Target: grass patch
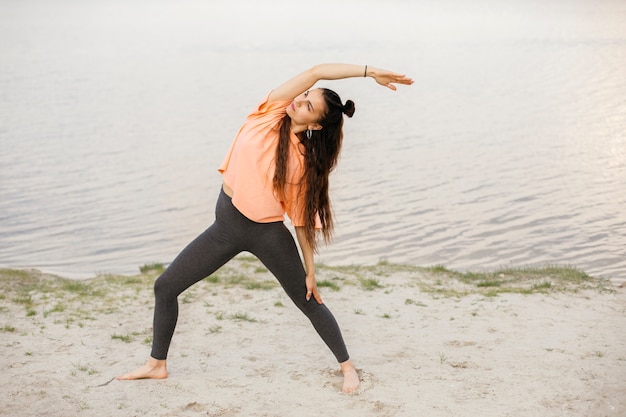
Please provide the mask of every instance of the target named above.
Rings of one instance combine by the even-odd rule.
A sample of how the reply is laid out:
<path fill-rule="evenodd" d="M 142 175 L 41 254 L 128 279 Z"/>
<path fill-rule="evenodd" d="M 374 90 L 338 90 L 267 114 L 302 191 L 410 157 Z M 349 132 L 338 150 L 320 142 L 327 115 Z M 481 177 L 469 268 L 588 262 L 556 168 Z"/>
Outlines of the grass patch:
<path fill-rule="evenodd" d="M 339 291 L 340 289 L 339 285 L 332 281 L 328 280 L 319 280 L 321 281 L 317 281 L 317 287 L 320 288 L 328 288 L 334 291 Z"/>
<path fill-rule="evenodd" d="M 421 307 L 426 307 L 427 305 L 420 301 L 416 301 L 411 299 L 405 299 L 405 305 L 415 305 Z"/>
<path fill-rule="evenodd" d="M 441 266 L 430 267 L 425 270 L 433 278 L 420 280 L 419 285 L 422 291 L 447 297 L 460 297 L 472 294 L 481 294 L 491 298 L 503 293 L 530 294 L 556 292 L 576 292 L 582 290 L 594 290 L 602 292 L 610 292 L 614 290 L 608 280 L 595 278 L 573 267 L 548 265 L 539 267 L 529 267 L 507 268 L 486 272 L 469 272 L 463 273 L 449 270 Z"/>
<path fill-rule="evenodd" d="M 384 278 L 398 274 L 408 275 L 421 291 L 436 297 L 463 297 L 474 294 L 478 294 L 493 298 L 504 293 L 533 294 L 539 293 L 572 292 L 587 290 L 603 292 L 611 292 L 615 291 L 609 280 L 592 277 L 572 266 L 550 265 L 535 267 L 519 267 L 505 268 L 484 272 L 461 272 L 452 270 L 442 265 L 423 267 L 406 264 L 395 264 L 382 259 L 378 264 L 368 266 L 364 265 L 330 266 L 322 264 L 315 266 L 319 276 L 328 275 L 340 278 L 345 284 L 358 286 L 368 291 L 384 288 Z"/>
<path fill-rule="evenodd" d="M 436 265 L 429 267 L 425 268 L 425 270 L 434 274 L 443 274 L 450 273 L 453 271 L 448 270 L 445 266 L 441 265 Z"/>
<path fill-rule="evenodd" d="M 257 281 L 251 280 L 247 282 L 246 282 L 244 286 L 246 289 L 251 290 L 269 290 L 277 287 L 279 285 L 274 281 L 268 281 L 270 280 L 262 281 Z"/>
<path fill-rule="evenodd" d="M 384 288 L 387 293 L 394 291 L 395 277 L 401 276 L 407 285 L 418 289 L 434 298 L 479 295 L 486 297 L 496 297 L 504 292 L 526 295 L 584 291 L 615 292 L 609 280 L 592 277 L 574 267 L 549 265 L 540 267 L 505 268 L 484 272 L 458 272 L 441 265 L 422 267 L 405 264 L 396 264 L 382 260 L 374 265 L 330 266 L 316 263 L 317 287 L 338 291 L 350 285 L 364 291 L 375 291 Z M 140 267 L 141 274 L 129 276 L 121 275 L 101 275 L 85 280 L 70 280 L 33 270 L 0 269 L 0 292 L 3 304 L 0 308 L 3 314 L 11 314 L 12 307 L 18 306 L 24 309 L 26 317 L 36 320 L 48 320 L 53 324 L 82 326 L 89 320 L 93 320 L 100 315 L 127 310 L 128 306 L 140 300 L 146 309 L 153 309 L 153 287 L 156 276 L 164 268 L 162 264 L 151 264 Z M 184 293 L 180 299 L 182 304 L 203 302 L 208 306 L 207 297 L 215 296 L 220 290 L 236 287 L 251 291 L 281 289 L 278 283 L 256 258 L 243 255 L 236 258 L 205 279 L 204 283 Z M 243 321 L 257 321 L 246 315 L 226 316 L 222 313 L 217 313 L 217 319 L 228 318 Z M 425 307 L 423 303 L 406 298 L 405 303 Z M 10 326 L 5 326 L 1 332 L 10 332 Z M 355 314 L 364 314 L 359 310 L 355 310 Z"/>
<path fill-rule="evenodd" d="M 0 269 L 0 279 L 4 284 L 13 288 L 20 287 L 29 287 L 35 285 L 38 281 L 35 276 L 37 273 L 37 271 L 26 270 L 6 269 Z"/>
<path fill-rule="evenodd" d="M 63 280 L 61 284 L 61 290 L 62 290 L 80 297 L 101 297 L 104 293 L 103 289 L 98 289 L 91 285 L 87 283 L 80 281 L 67 280 Z"/>
<path fill-rule="evenodd" d="M 165 266 L 161 263 L 148 263 L 150 264 L 145 264 L 139 267 L 140 273 L 143 274 L 160 274 L 165 271 Z"/>
<path fill-rule="evenodd" d="M 259 321 L 258 320 L 250 316 L 248 313 L 244 312 L 238 312 L 229 315 L 228 318 L 235 321 L 255 322 Z"/>
<path fill-rule="evenodd" d="M 52 308 L 52 309 L 45 311 L 44 311 L 43 315 L 44 317 L 48 317 L 49 314 L 54 313 L 61 313 L 65 311 L 66 309 L 66 305 L 59 303 Z"/>
<path fill-rule="evenodd" d="M 211 276 L 205 278 L 204 281 L 205 282 L 209 284 L 216 284 L 220 282 L 220 280 L 219 276 L 215 275 L 211 275 Z"/>
<path fill-rule="evenodd" d="M 125 335 L 113 334 L 111 337 L 112 340 L 119 340 L 125 343 L 128 343 L 132 342 L 133 338 L 131 335 Z"/>
<path fill-rule="evenodd" d="M 489 280 L 487 281 L 482 281 L 477 283 L 476 286 L 480 288 L 483 287 L 498 287 L 502 285 L 502 283 L 501 281 L 493 280 Z"/>
<path fill-rule="evenodd" d="M 80 364 L 72 364 L 75 370 L 71 372 L 72 376 L 76 376 L 78 370 L 80 372 L 86 373 L 89 375 L 99 374 L 99 371 L 86 365 Z"/>
<path fill-rule="evenodd" d="M 0 327 L 0 332 L 7 333 L 14 333 L 16 330 L 16 328 L 12 326 L 8 325 L 3 325 L 5 326 Z"/>
<path fill-rule="evenodd" d="M 547 290 L 551 289 L 552 287 L 552 283 L 548 281 L 544 281 L 546 282 L 535 284 L 533 285 L 531 289 L 536 291 Z"/>
<path fill-rule="evenodd" d="M 216 325 L 214 325 L 209 328 L 209 331 L 211 334 L 220 333 L 222 329 L 222 326 Z"/>
<path fill-rule="evenodd" d="M 182 304 L 188 304 L 192 303 L 196 295 L 194 290 L 193 289 L 189 289 L 186 291 L 182 293 L 184 294 L 181 294 L 179 299 Z"/>
<path fill-rule="evenodd" d="M 233 287 L 241 287 L 250 290 L 267 290 L 275 288 L 279 285 L 276 281 L 265 280 L 261 280 L 253 275 L 249 275 L 233 269 L 228 268 L 219 275 L 219 280 L 226 288 Z"/>
<path fill-rule="evenodd" d="M 20 294 L 12 300 L 14 303 L 23 305 L 27 308 L 31 307 L 33 304 L 33 300 L 31 295 L 29 294 Z"/>
<path fill-rule="evenodd" d="M 361 288 L 366 291 L 372 291 L 383 287 L 379 282 L 377 279 L 371 278 L 360 278 L 359 281 Z"/>

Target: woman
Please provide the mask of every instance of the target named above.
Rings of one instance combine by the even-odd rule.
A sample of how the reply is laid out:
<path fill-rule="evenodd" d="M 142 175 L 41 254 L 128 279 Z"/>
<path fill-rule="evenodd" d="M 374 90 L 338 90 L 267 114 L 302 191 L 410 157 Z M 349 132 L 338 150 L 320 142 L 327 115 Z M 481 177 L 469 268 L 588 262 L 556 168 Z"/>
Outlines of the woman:
<path fill-rule="evenodd" d="M 324 304 L 316 286 L 314 260 L 319 230 L 327 243 L 334 228 L 328 193 L 329 175 L 337 161 L 342 141 L 343 115 L 352 116 L 356 107 L 350 99 L 344 105 L 336 93 L 327 89 L 308 90 L 319 80 L 332 80 L 356 77 L 371 77 L 381 85 L 396 91 L 396 84 L 412 84 L 412 80 L 406 76 L 373 67 L 344 64 L 322 64 L 310 68 L 271 91 L 241 127 L 219 169 L 223 176 L 223 186 L 217 202 L 215 223 L 188 245 L 154 283 L 155 302 L 152 352 L 147 364 L 116 379 L 167 378 L 166 358 L 178 316 L 177 297 L 190 286 L 210 275 L 240 252 L 247 251 L 257 256 L 276 277 L 290 298 L 309 319 L 320 336 L 335 356 L 344 375 L 343 393 L 355 392 L 360 383 L 356 368 L 350 359 L 339 328 L 331 312 Z M 284 213 L 291 219 L 304 260 L 304 267 L 292 235 L 284 224 Z"/>

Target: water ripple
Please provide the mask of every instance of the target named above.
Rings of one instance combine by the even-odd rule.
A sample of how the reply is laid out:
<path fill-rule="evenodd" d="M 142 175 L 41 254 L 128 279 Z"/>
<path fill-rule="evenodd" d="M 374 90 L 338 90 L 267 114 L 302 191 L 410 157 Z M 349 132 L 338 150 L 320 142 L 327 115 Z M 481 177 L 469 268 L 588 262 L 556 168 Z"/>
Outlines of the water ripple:
<path fill-rule="evenodd" d="M 95 16 L 109 5 L 90 7 L 62 5 L 45 21 L 36 17 L 53 7 L 42 1 L 35 10 L 13 1 L 6 9 L 14 17 L 1 26 L 0 119 L 0 265 L 41 268 L 69 275 L 89 275 L 95 272 L 134 272 L 142 262 L 169 262 L 183 246 L 211 223 L 220 180 L 215 170 L 246 112 L 271 86 L 258 86 L 258 79 L 274 80 L 290 75 L 291 64 L 334 53 L 358 61 L 376 45 L 384 45 L 380 59 L 406 69 L 416 80 L 415 86 L 394 93 L 354 80 L 338 81 L 338 89 L 357 101 L 358 112 L 346 125 L 346 138 L 340 164 L 332 179 L 332 194 L 337 221 L 336 242 L 321 252 L 320 260 L 332 263 L 373 263 L 381 259 L 425 265 L 442 264 L 455 269 L 489 269 L 505 265 L 571 264 L 593 274 L 626 280 L 626 193 L 626 83 L 622 74 L 626 63 L 626 36 L 622 9 L 614 2 L 605 2 L 590 15 L 582 4 L 572 5 L 564 15 L 556 6 L 515 1 L 461 8 L 476 19 L 453 19 L 457 9 L 417 2 L 401 4 L 407 15 L 380 29 L 373 40 L 369 29 L 354 35 L 363 42 L 347 45 L 331 32 L 318 32 L 319 40 L 304 52 L 294 40 L 273 39 L 271 45 L 246 37 L 258 22 L 233 12 L 240 19 L 225 27 L 210 7 L 192 0 L 198 13 L 193 15 L 165 2 L 146 20 L 141 6 L 129 4 L 114 33 Z M 361 9 L 363 22 L 381 25 L 377 11 L 365 3 Z M 416 26 L 415 15 L 434 23 Z M 150 26 L 161 16 L 165 28 Z M 249 62 L 254 62 L 255 77 L 250 77 Z"/>

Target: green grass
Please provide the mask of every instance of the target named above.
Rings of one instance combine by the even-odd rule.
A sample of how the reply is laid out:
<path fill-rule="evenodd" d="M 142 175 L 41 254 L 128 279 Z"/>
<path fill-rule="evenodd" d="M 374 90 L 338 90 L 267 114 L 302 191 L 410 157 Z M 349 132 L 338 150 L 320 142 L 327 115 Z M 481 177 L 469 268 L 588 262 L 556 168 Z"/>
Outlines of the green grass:
<path fill-rule="evenodd" d="M 97 374 L 100 372 L 86 365 L 80 364 L 72 364 L 75 370 L 72 373 L 73 376 L 75 376 L 77 371 L 83 372 L 89 374 L 87 375 L 92 375 Z"/>
<path fill-rule="evenodd" d="M 491 280 L 487 280 L 485 281 L 481 281 L 476 284 L 477 287 L 498 287 L 502 285 L 502 283 L 501 281 Z"/>
<path fill-rule="evenodd" d="M 441 265 L 436 265 L 429 267 L 425 268 L 425 271 L 428 271 L 434 274 L 439 274 L 450 273 L 453 271 L 448 270 L 445 266 Z"/>
<path fill-rule="evenodd" d="M 271 281 L 267 280 L 263 281 L 258 281 L 250 280 L 243 285 L 245 289 L 252 290 L 270 290 L 277 287 L 278 285 L 275 281 Z"/>
<path fill-rule="evenodd" d="M 104 289 L 98 289 L 93 286 L 81 281 L 64 280 L 61 285 L 61 289 L 67 292 L 75 295 L 81 297 L 100 297 L 104 295 Z"/>
<path fill-rule="evenodd" d="M 195 298 L 195 292 L 191 289 L 190 289 L 185 292 L 179 296 L 179 302 L 185 304 L 189 304 L 193 302 Z"/>
<path fill-rule="evenodd" d="M 219 270 L 219 282 L 223 284 L 227 288 L 236 287 L 240 287 L 251 290 L 267 290 L 275 288 L 279 285 L 275 280 L 263 280 L 255 275 L 249 274 L 245 274 L 246 270 L 242 271 L 233 271 L 231 268 Z"/>
<path fill-rule="evenodd" d="M 12 326 L 8 325 L 3 325 L 5 326 L 0 327 L 0 332 L 7 333 L 14 333 L 16 330 L 16 328 Z"/>
<path fill-rule="evenodd" d="M 361 288 L 366 291 L 372 291 L 376 289 L 383 288 L 383 287 L 378 280 L 379 279 L 371 278 L 360 278 L 359 280 Z"/>
<path fill-rule="evenodd" d="M 252 317 L 246 312 L 239 312 L 228 315 L 228 318 L 235 321 L 253 322 L 257 322 L 258 320 Z"/>
<path fill-rule="evenodd" d="M 13 298 L 13 302 L 17 304 L 21 304 L 23 305 L 27 308 L 31 307 L 33 304 L 32 296 L 29 294 L 20 293 L 17 297 Z"/>
<path fill-rule="evenodd" d="M 115 340 L 119 340 L 126 343 L 129 343 L 133 341 L 133 337 L 130 335 L 125 335 L 113 334 L 111 337 L 111 339 Z"/>
<path fill-rule="evenodd" d="M 155 273 L 159 274 L 163 272 L 164 272 L 165 268 L 163 264 L 161 263 L 150 263 L 139 267 L 140 273 L 143 274 Z"/>
<path fill-rule="evenodd" d="M 220 333 L 222 329 L 222 326 L 216 325 L 209 327 L 209 331 L 211 334 Z"/>
<path fill-rule="evenodd" d="M 534 290 L 540 291 L 543 290 L 548 290 L 552 288 L 552 283 L 548 281 L 545 281 L 545 282 L 534 284 L 531 289 Z"/>
<path fill-rule="evenodd" d="M 427 305 L 420 301 L 416 301 L 411 299 L 405 299 L 405 305 L 415 305 L 421 307 L 426 307 Z"/>
<path fill-rule="evenodd" d="M 557 292 L 575 292 L 583 290 L 594 290 L 602 292 L 614 290 L 608 280 L 591 277 L 584 272 L 570 266 L 559 266 L 551 265 L 536 267 L 528 267 L 506 268 L 483 272 L 464 272 L 453 271 L 439 265 L 423 269 L 428 279 L 419 279 L 418 284 L 422 291 L 446 297 L 460 297 L 473 294 L 481 294 L 488 297 L 494 297 L 500 294 L 507 293 L 529 294 Z"/>
<path fill-rule="evenodd" d="M 220 282 L 220 280 L 219 276 L 215 275 L 213 275 L 204 279 L 204 282 L 210 284 L 216 284 Z"/>
<path fill-rule="evenodd" d="M 328 280 L 321 280 L 317 281 L 317 287 L 320 288 L 328 288 L 334 291 L 339 291 L 340 289 L 339 285 L 336 283 L 332 281 Z"/>
<path fill-rule="evenodd" d="M 490 271 L 478 272 L 474 271 L 462 272 L 451 270 L 442 265 L 423 267 L 406 264 L 394 264 L 384 259 L 373 265 L 356 265 L 332 266 L 321 264 L 316 265 L 317 286 L 322 290 L 339 291 L 349 287 L 369 292 L 383 289 L 385 295 L 392 294 L 396 288 L 389 278 L 402 274 L 407 285 L 434 298 L 463 297 L 470 295 L 493 297 L 507 293 L 527 295 L 586 291 L 609 292 L 616 291 L 607 279 L 595 278 L 571 266 L 548 265 L 536 267 L 503 268 Z M 120 275 L 99 275 L 87 280 L 71 280 L 33 270 L 0 269 L 0 309 L 3 315 L 11 315 L 11 306 L 23 307 L 26 318 L 33 320 L 43 320 L 42 325 L 56 324 L 82 327 L 100 315 L 123 311 L 129 303 L 136 303 L 141 293 L 147 310 L 153 309 L 153 286 L 155 280 L 164 268 L 162 264 L 149 264 L 140 267 L 140 274 L 130 276 Z M 180 297 L 181 304 L 203 303 L 207 306 L 213 306 L 213 297 L 231 288 L 239 288 L 250 291 L 268 291 L 280 290 L 280 286 L 270 272 L 255 257 L 244 255 L 237 257 Z M 233 320 L 252 321 L 256 320 L 244 314 L 240 316 L 226 316 L 222 313 L 215 313 L 218 319 L 228 318 Z M 425 303 L 406 298 L 404 303 L 424 307 Z M 5 326 L 1 332 L 11 332 L 11 326 Z M 280 307 L 283 303 L 276 302 L 275 306 Z M 359 310 L 355 310 L 355 314 L 364 314 Z"/>

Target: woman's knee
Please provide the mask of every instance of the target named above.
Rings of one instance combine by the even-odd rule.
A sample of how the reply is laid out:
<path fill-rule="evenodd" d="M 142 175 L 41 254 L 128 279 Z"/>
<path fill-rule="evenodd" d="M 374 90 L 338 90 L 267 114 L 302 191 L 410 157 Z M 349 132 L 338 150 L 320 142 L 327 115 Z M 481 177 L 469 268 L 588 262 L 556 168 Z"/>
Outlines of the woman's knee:
<path fill-rule="evenodd" d="M 170 283 L 169 283 L 167 271 L 162 274 L 156 279 L 153 287 L 155 296 L 155 298 L 162 298 L 177 297 L 178 294 L 174 293 Z"/>

